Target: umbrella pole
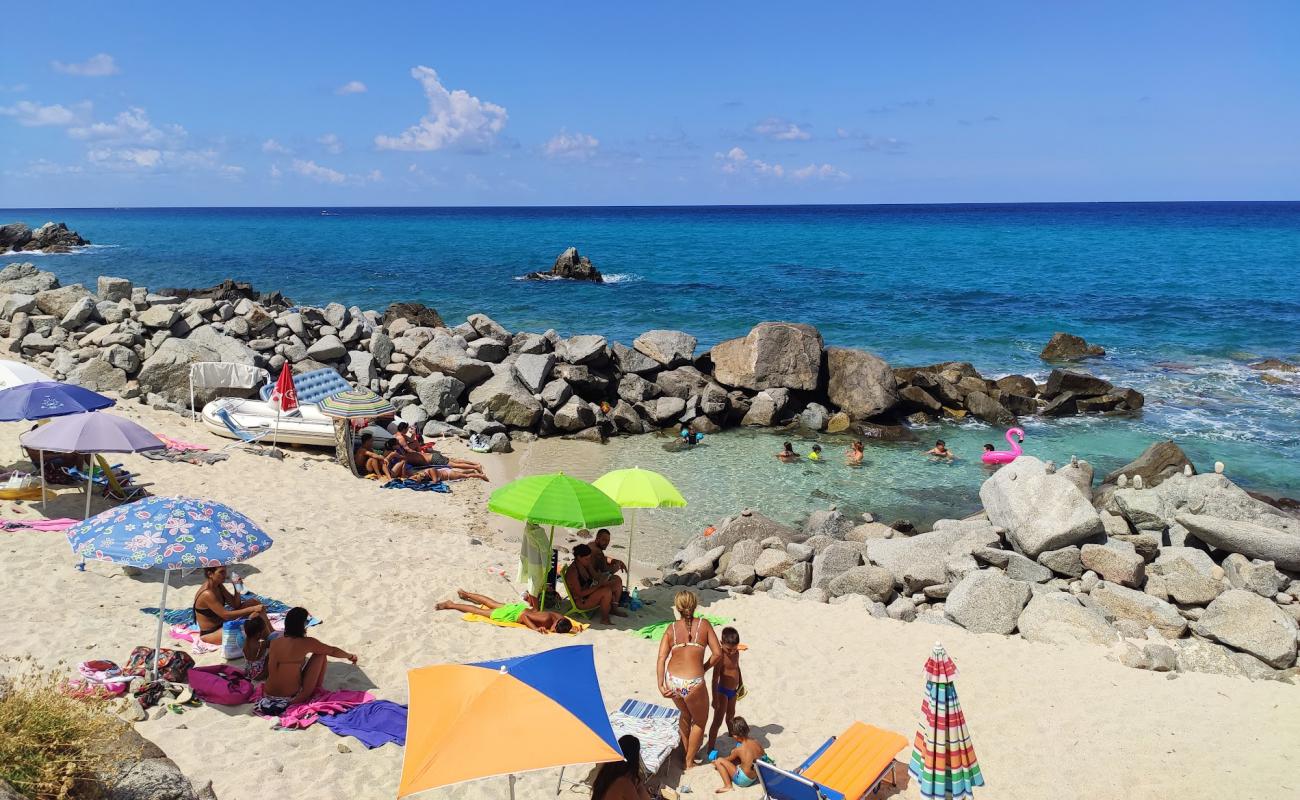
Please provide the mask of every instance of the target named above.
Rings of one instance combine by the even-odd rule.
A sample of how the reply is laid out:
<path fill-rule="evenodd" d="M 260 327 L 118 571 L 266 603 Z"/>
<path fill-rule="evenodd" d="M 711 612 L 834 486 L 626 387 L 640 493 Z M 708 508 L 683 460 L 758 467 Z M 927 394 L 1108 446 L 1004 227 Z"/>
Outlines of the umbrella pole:
<path fill-rule="evenodd" d="M 167 568 L 164 573 L 164 580 L 158 615 L 158 620 L 152 670 L 152 677 L 155 681 L 158 677 L 158 666 L 165 620 L 166 605 L 171 569 Z"/>
<path fill-rule="evenodd" d="M 47 509 L 46 482 L 45 478 L 44 459 L 44 450 L 39 450 L 39 456 L 41 479 L 42 497 L 41 506 L 43 514 Z"/>
<path fill-rule="evenodd" d="M 277 412 L 273 434 L 273 449 L 278 448 L 278 426 L 280 419 L 280 409 L 277 404 Z M 279 403 L 282 404 L 283 400 Z"/>
<path fill-rule="evenodd" d="M 91 500 L 93 483 L 93 473 L 95 466 L 94 454 L 92 452 L 88 467 L 88 475 L 86 493 L 85 519 L 88 519 L 90 515 Z"/>
<path fill-rule="evenodd" d="M 511 800 L 515 800 L 515 790 L 516 776 L 512 772 L 509 776 L 509 788 L 510 796 Z"/>
<path fill-rule="evenodd" d="M 545 611 L 546 594 L 551 567 L 551 561 L 554 550 L 554 525 L 551 524 L 548 545 L 548 550 L 545 556 L 545 574 L 538 611 Z M 557 566 L 557 579 L 559 570 Z"/>
<path fill-rule="evenodd" d="M 635 530 L 635 508 L 630 509 L 629 534 L 629 541 L 627 555 L 628 555 L 627 564 L 627 581 L 629 594 L 632 590 L 633 585 L 632 567 L 633 559 L 632 555 L 634 534 Z"/>

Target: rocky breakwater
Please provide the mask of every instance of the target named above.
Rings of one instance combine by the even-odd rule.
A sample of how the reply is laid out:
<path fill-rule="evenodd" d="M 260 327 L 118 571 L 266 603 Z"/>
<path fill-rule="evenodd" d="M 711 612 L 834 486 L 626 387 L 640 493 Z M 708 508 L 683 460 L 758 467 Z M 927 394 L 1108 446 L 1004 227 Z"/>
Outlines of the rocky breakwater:
<path fill-rule="evenodd" d="M 699 354 L 695 337 L 676 330 L 648 330 L 627 346 L 598 335 L 562 336 L 555 331 L 513 333 L 486 315 L 476 314 L 450 328 L 434 309 L 415 303 L 394 303 L 382 312 L 334 303 L 321 307 L 293 306 L 278 293 L 259 294 L 247 285 L 228 281 L 210 289 L 149 291 L 121 278 L 101 276 L 93 290 L 78 284 L 63 287 L 56 276 L 25 262 L 0 269 L 0 347 L 33 360 L 58 378 L 179 410 L 188 402 L 188 365 L 200 361 L 228 361 L 277 371 L 288 362 L 296 374 L 328 366 L 393 401 L 401 418 L 433 435 L 485 435 L 495 450 L 509 449 L 511 437 L 567 436 L 600 442 L 610 435 L 642 433 L 684 424 L 708 434 L 732 426 L 801 426 L 812 431 L 854 431 L 872 438 L 905 438 L 911 434 L 899 424 L 914 405 L 943 408 L 956 417 L 966 408 L 991 421 L 1015 421 L 999 403 L 1015 393 L 1045 394 L 1044 414 L 1063 396 L 1082 398 L 1113 392 L 1109 384 L 1081 373 L 1055 373 L 1044 388 L 1001 388 L 1002 381 L 985 381 L 966 363 L 895 371 L 880 357 L 862 350 L 826 346 L 814 326 L 782 322 L 762 322 L 746 334 Z M 196 402 L 207 402 L 213 394 L 198 391 Z M 1141 405 L 1136 392 L 1125 404 Z M 1069 409 L 1084 410 L 1080 399 Z"/>
<path fill-rule="evenodd" d="M 718 522 L 712 535 L 693 538 L 665 569 L 665 583 L 746 594 L 760 592 L 795 600 L 853 604 L 874 616 L 939 624 L 1057 644 L 1088 643 L 1106 648 L 1125 665 L 1160 671 L 1190 671 L 1300 682 L 1297 653 L 1300 612 L 1300 516 L 1253 497 L 1220 473 L 1197 474 L 1175 443 L 1163 441 L 1097 486 L 1091 465 L 1077 460 L 1060 468 L 1024 456 L 999 470 L 980 487 L 984 511 L 965 520 L 939 520 L 930 531 L 910 535 L 867 517 L 850 520 L 834 509 L 814 513 L 802 527 L 790 527 L 751 511 Z"/>
<path fill-rule="evenodd" d="M 48 222 L 33 231 L 27 224 L 17 222 L 0 226 L 0 253 L 25 251 L 29 252 L 66 253 L 91 243 L 75 231 L 69 230 L 65 223 Z"/>

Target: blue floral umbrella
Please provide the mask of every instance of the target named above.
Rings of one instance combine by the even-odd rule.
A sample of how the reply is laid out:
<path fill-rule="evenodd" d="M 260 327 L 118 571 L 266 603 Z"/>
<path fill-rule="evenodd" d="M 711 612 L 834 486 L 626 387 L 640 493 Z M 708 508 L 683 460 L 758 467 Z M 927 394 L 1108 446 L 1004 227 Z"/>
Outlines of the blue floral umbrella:
<path fill-rule="evenodd" d="M 142 569 L 163 569 L 164 578 L 156 641 L 154 670 L 156 675 L 158 653 L 161 647 L 167 593 L 171 571 L 239 563 L 271 547 L 272 539 L 247 517 L 222 504 L 198 499 L 178 497 L 150 497 L 105 511 L 68 529 L 66 533 L 72 550 L 84 560 L 94 560 Z"/>

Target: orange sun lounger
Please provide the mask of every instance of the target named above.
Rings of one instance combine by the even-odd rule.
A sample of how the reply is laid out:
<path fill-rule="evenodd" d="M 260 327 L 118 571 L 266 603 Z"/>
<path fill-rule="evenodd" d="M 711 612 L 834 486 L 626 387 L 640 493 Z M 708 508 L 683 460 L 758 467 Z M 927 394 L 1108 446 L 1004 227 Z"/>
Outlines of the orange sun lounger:
<path fill-rule="evenodd" d="M 759 775 L 768 796 L 774 800 L 800 800 L 804 798 L 825 798 L 829 800 L 856 800 L 876 791 L 885 779 L 892 784 L 895 758 L 909 744 L 904 736 L 855 721 L 844 733 L 827 741 L 794 772 L 788 772 L 762 762 L 758 764 Z"/>

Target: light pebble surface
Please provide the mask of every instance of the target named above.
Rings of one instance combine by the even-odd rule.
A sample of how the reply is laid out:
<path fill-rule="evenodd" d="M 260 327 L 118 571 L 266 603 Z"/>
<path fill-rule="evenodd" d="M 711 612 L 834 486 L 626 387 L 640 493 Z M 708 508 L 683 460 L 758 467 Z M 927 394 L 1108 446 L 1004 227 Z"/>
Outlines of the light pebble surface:
<path fill-rule="evenodd" d="M 741 660 L 750 694 L 738 707 L 781 765 L 798 764 L 827 737 L 859 719 L 912 737 L 919 717 L 923 662 L 938 637 L 961 669 L 957 685 L 988 785 L 979 798 L 1248 798 L 1295 796 L 1300 785 L 1288 758 L 1300 743 L 1297 687 L 1198 674 L 1166 675 L 1131 669 L 1106 659 L 1105 649 L 1081 645 L 1061 647 L 925 624 L 871 618 L 864 608 L 703 593 L 704 611 L 733 618 L 748 649 Z M 383 698 L 406 702 L 405 670 L 417 666 L 512 656 L 569 643 L 593 643 L 606 703 L 613 708 L 628 696 L 660 702 L 653 679 L 656 645 L 619 630 L 594 630 L 563 640 L 473 623 L 431 608 L 460 586 L 508 601 L 518 593 L 500 572 L 513 579 L 516 560 L 508 549 L 518 530 L 486 512 L 487 491 L 511 477 L 518 457 L 483 457 L 493 483 L 460 482 L 449 495 L 386 490 L 351 477 L 323 451 L 293 450 L 283 462 L 232 450 L 231 460 L 211 466 L 173 465 L 128 455 L 120 459 L 162 494 L 198 496 L 228 503 L 262 525 L 276 541 L 272 549 L 248 563 L 248 587 L 307 608 L 325 622 L 311 633 L 361 656 L 357 667 L 331 661 L 327 686 L 371 690 Z M 372 752 L 319 726 L 300 732 L 273 732 L 269 721 L 221 707 L 204 707 L 142 723 L 137 729 L 162 747 L 197 784 L 211 779 L 220 798 L 393 798 L 400 777 L 402 750 L 391 745 Z M 62 534 L 19 531 L 0 535 L 0 656 L 31 655 L 44 664 L 105 658 L 122 661 L 134 645 L 153 644 L 153 625 L 137 608 L 157 604 L 161 584 L 154 574 L 132 579 L 109 565 L 93 564 L 80 573 Z M 114 411 L 170 436 L 220 447 L 227 443 L 176 415 L 125 402 Z M 497 798 L 505 796 L 505 779 L 496 778 L 429 793 L 430 798 Z M 522 776 L 519 798 L 553 797 L 556 770 Z M 668 614 L 672 592 L 662 587 L 643 592 L 658 601 L 621 627 L 644 625 Z M 668 776 L 691 786 L 696 796 L 710 795 L 718 782 L 710 766 Z M 16 439 L 27 423 L 0 424 L 0 449 L 7 464 L 21 460 Z M 80 517 L 82 496 L 64 488 L 49 515 Z M 189 604 L 199 579 L 195 574 L 170 595 L 170 606 Z M 18 516 L 13 502 L 4 502 L 3 517 Z M 730 795 L 756 799 L 758 788 Z M 920 797 L 910 785 L 899 796 Z M 504 753 L 512 743 L 493 742 Z"/>

